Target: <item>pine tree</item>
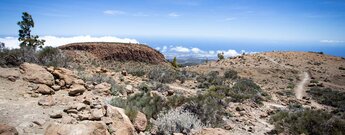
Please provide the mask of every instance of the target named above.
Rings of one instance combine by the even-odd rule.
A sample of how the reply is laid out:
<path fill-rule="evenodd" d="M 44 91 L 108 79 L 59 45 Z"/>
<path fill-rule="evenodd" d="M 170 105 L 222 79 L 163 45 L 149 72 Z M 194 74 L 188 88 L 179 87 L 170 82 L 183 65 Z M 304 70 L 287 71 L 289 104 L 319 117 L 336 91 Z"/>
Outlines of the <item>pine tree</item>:
<path fill-rule="evenodd" d="M 175 56 L 172 62 L 172 65 L 176 68 L 178 68 L 177 58 Z"/>
<path fill-rule="evenodd" d="M 34 26 L 34 22 L 31 15 L 29 13 L 25 12 L 23 12 L 22 15 L 22 21 L 20 21 L 17 23 L 20 27 L 19 34 L 19 38 L 17 39 L 21 42 L 20 45 L 21 48 L 37 50 L 35 49 L 38 47 L 42 48 L 42 47 L 44 44 L 45 40 L 39 40 L 39 36 L 37 35 L 31 35 L 31 28 L 35 27 Z"/>

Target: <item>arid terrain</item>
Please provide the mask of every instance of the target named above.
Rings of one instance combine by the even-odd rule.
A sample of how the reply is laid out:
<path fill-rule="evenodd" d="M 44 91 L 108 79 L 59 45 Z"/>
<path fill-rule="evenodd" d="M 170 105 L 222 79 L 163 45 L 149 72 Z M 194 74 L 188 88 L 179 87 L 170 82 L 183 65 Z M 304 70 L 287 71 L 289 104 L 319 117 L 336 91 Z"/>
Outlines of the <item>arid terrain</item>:
<path fill-rule="evenodd" d="M 18 66 L 0 68 L 0 134 L 15 134 L 76 135 L 97 135 L 172 134 L 214 135 L 263 134 L 298 134 L 292 131 L 278 129 L 286 127 L 276 127 L 281 123 L 271 120 L 277 118 L 280 112 L 288 112 L 297 108 L 304 110 L 318 110 L 331 114 L 340 119 L 344 119 L 343 112 L 344 99 L 336 98 L 337 103 L 327 102 L 319 96 L 333 96 L 328 94 L 323 95 L 323 91 L 335 92 L 339 95 L 345 95 L 345 59 L 316 52 L 266 52 L 239 56 L 182 68 L 174 67 L 167 61 L 161 53 L 147 46 L 138 44 L 98 43 L 77 43 L 58 47 L 64 55 L 70 59 L 66 67 L 57 67 L 24 62 Z M 344 134 L 343 129 L 330 132 Z"/>

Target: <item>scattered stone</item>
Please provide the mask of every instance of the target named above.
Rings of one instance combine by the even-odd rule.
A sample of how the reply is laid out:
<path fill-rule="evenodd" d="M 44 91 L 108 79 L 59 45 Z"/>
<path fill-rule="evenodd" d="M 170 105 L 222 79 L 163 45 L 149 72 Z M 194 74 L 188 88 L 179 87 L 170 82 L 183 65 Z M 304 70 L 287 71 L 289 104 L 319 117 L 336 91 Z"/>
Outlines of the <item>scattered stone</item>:
<path fill-rule="evenodd" d="M 239 106 L 234 109 L 237 111 L 244 111 L 244 108 L 243 107 L 239 107 Z"/>
<path fill-rule="evenodd" d="M 54 83 L 54 76 L 50 73 L 44 68 L 36 64 L 25 63 L 19 66 L 21 70 L 23 75 L 23 79 L 28 81 L 31 82 L 38 84 L 45 84 L 49 86 L 52 86 Z"/>
<path fill-rule="evenodd" d="M 39 126 L 45 125 L 44 124 L 46 121 L 43 119 L 39 119 L 34 121 L 33 122 L 33 123 Z"/>
<path fill-rule="evenodd" d="M 83 103 L 77 103 L 76 106 L 77 111 L 80 111 L 86 108 L 86 105 Z"/>
<path fill-rule="evenodd" d="M 174 90 L 170 90 L 166 91 L 168 92 L 167 96 L 170 96 L 174 94 Z"/>
<path fill-rule="evenodd" d="M 7 78 L 7 79 L 13 82 L 15 82 L 18 78 L 18 76 L 10 76 L 8 77 Z"/>
<path fill-rule="evenodd" d="M 77 114 L 78 113 L 77 109 L 70 109 L 66 110 L 66 113 L 71 114 L 69 113 Z"/>
<path fill-rule="evenodd" d="M 224 129 L 229 130 L 233 129 L 235 126 L 234 124 L 228 123 L 225 125 L 224 124 Z"/>
<path fill-rule="evenodd" d="M 43 84 L 39 84 L 38 87 L 39 88 L 35 91 L 44 95 L 50 95 L 55 93 L 54 90 L 49 87 L 48 86 Z"/>
<path fill-rule="evenodd" d="M 69 115 L 74 118 L 78 118 L 79 116 L 75 113 L 70 113 Z"/>
<path fill-rule="evenodd" d="M 29 84 L 29 86 L 27 86 L 31 89 L 29 90 L 36 90 L 40 87 L 36 84 Z"/>
<path fill-rule="evenodd" d="M 52 88 L 52 89 L 56 91 L 60 90 L 61 86 L 57 85 L 54 85 L 50 87 Z"/>
<path fill-rule="evenodd" d="M 45 69 L 51 73 L 54 71 L 54 67 L 52 66 L 49 67 Z"/>
<path fill-rule="evenodd" d="M 320 87 L 324 87 L 324 84 L 320 82 L 316 84 L 318 85 L 316 86 Z"/>
<path fill-rule="evenodd" d="M 133 124 L 136 130 L 140 131 L 144 131 L 146 128 L 147 124 L 147 120 L 146 115 L 138 111 L 136 118 L 135 117 L 134 122 Z"/>
<path fill-rule="evenodd" d="M 62 111 L 53 111 L 49 114 L 50 118 L 58 119 L 56 118 L 62 118 Z"/>
<path fill-rule="evenodd" d="M 94 88 L 94 92 L 100 94 L 109 95 L 110 94 L 111 84 L 104 82 L 103 83 L 97 84 Z"/>
<path fill-rule="evenodd" d="M 264 113 L 260 115 L 260 118 L 267 118 L 268 117 L 267 113 Z"/>
<path fill-rule="evenodd" d="M 0 124 L 0 135 L 18 135 L 18 133 L 15 127 L 9 126 L 4 124 Z"/>
<path fill-rule="evenodd" d="M 67 93 L 71 96 L 75 96 L 80 95 L 84 93 L 86 89 L 83 85 L 77 84 L 73 84 L 69 90 L 68 89 L 69 92 Z"/>
<path fill-rule="evenodd" d="M 81 79 L 75 79 L 75 81 L 74 79 L 72 83 L 75 84 L 79 84 L 83 85 L 84 83 L 85 82 Z"/>
<path fill-rule="evenodd" d="M 127 76 L 128 75 L 127 71 L 124 70 L 120 73 L 124 76 Z"/>
<path fill-rule="evenodd" d="M 90 113 L 85 111 L 78 113 L 78 116 L 79 120 L 88 120 L 90 116 Z"/>
<path fill-rule="evenodd" d="M 90 120 L 101 120 L 101 117 L 105 116 L 104 115 L 104 113 L 102 109 L 92 109 L 91 112 Z"/>
<path fill-rule="evenodd" d="M 58 84 L 59 84 L 59 86 L 63 87 L 63 86 L 67 85 L 66 84 L 64 80 L 60 80 Z"/>
<path fill-rule="evenodd" d="M 70 116 L 67 115 L 61 119 L 61 123 L 66 124 L 72 124 L 78 121 L 74 118 Z"/>
<path fill-rule="evenodd" d="M 104 68 L 98 68 L 94 71 L 97 73 L 104 73 L 108 72 L 108 70 Z"/>
<path fill-rule="evenodd" d="M 127 95 L 130 94 L 131 94 L 135 91 L 133 91 L 133 86 L 131 85 L 126 85 L 125 88 Z"/>
<path fill-rule="evenodd" d="M 55 105 L 55 102 L 53 97 L 51 96 L 45 96 L 41 98 L 38 102 L 39 105 L 44 106 L 51 106 Z"/>
<path fill-rule="evenodd" d="M 102 122 L 93 121 L 89 121 L 87 122 L 83 122 L 76 124 L 63 124 L 53 123 L 48 126 L 46 130 L 45 135 L 110 135 L 107 129 L 108 129 L 106 125 Z"/>
<path fill-rule="evenodd" d="M 307 85 L 309 86 L 307 87 L 314 87 L 318 85 L 315 83 L 311 83 Z"/>

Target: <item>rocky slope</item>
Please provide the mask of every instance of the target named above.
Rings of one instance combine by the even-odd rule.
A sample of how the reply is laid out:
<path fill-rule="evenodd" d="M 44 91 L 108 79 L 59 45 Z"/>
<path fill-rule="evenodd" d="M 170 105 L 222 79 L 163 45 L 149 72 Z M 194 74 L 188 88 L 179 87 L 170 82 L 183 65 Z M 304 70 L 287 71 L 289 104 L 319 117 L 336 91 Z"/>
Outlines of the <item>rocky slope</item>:
<path fill-rule="evenodd" d="M 158 51 L 146 45 L 141 44 L 121 43 L 99 42 L 89 42 L 85 43 L 74 43 L 61 46 L 58 48 L 62 50 L 75 51 L 83 51 L 88 52 L 95 56 L 96 57 L 101 60 L 105 60 L 126 61 L 136 61 L 141 62 L 156 63 L 160 63 L 165 61 L 165 57 Z"/>
<path fill-rule="evenodd" d="M 127 65 L 115 70 L 113 65 L 126 65 L 120 62 L 110 63 L 96 67 L 84 65 L 91 63 L 85 62 L 82 68 L 76 67 L 69 69 L 57 67 L 47 67 L 34 64 L 26 63 L 17 68 L 0 68 L 0 133 L 39 134 L 53 135 L 62 134 L 118 135 L 129 134 L 157 134 L 154 128 L 147 130 L 154 119 L 139 111 L 135 118 L 131 118 L 126 109 L 112 106 L 108 103 L 115 97 L 125 98 L 142 92 L 142 84 L 151 84 L 153 80 L 147 74 L 139 75 L 141 70 L 136 70 L 132 72 L 126 72 L 126 68 L 142 69 L 143 65 Z M 314 53 L 298 52 L 268 52 L 241 56 L 179 69 L 179 74 L 186 70 L 185 76 L 194 76 L 187 73 L 196 73 L 200 76 L 213 71 L 218 71 L 220 75 L 215 78 L 220 78 L 224 76 L 224 72 L 230 69 L 237 71 L 240 78 L 250 78 L 261 87 L 262 91 L 268 94 L 261 104 L 248 100 L 226 103 L 224 108 L 229 117 L 223 117 L 225 123 L 217 128 L 206 128 L 189 132 L 194 135 L 225 134 L 266 134 L 275 128 L 269 121 L 270 117 L 278 111 L 287 109 L 292 103 L 299 103 L 308 108 L 314 108 L 326 110 L 333 110 L 330 106 L 318 104 L 306 91 L 314 87 L 326 87 L 345 92 L 345 70 L 341 67 L 345 67 L 345 60 L 341 58 Z M 165 100 L 172 98 L 178 100 L 175 96 L 193 97 L 212 88 L 198 88 L 201 81 L 193 77 L 187 77 L 183 81 L 179 78 L 174 78 L 173 82 L 158 84 L 156 89 L 149 92 L 145 100 L 158 96 Z M 75 44 L 63 46 L 65 53 L 73 53 L 84 60 L 93 57 L 102 59 L 106 56 L 111 56 L 111 53 L 101 49 L 96 51 L 92 50 L 93 43 L 82 43 L 82 45 Z M 161 70 L 152 70 L 158 77 L 163 76 L 163 80 L 171 76 L 165 76 L 166 70 L 160 74 Z M 237 83 L 235 78 L 224 81 L 230 87 Z M 127 53 L 140 52 L 127 48 Z M 159 65 L 152 64 L 150 68 L 154 69 Z M 147 57 L 150 53 L 138 53 Z M 126 60 L 130 60 L 133 56 L 126 56 Z M 111 77 L 113 83 L 106 79 Z M 119 92 L 113 95 L 114 89 Z M 150 102 L 149 104 L 158 104 Z M 163 62 L 159 60 L 155 62 Z"/>

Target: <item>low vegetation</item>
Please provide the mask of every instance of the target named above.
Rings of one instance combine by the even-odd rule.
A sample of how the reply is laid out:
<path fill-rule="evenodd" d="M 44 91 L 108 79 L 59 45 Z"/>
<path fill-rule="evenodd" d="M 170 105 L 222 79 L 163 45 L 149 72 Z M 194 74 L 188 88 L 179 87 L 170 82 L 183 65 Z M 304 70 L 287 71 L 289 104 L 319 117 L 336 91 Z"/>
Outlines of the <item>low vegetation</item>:
<path fill-rule="evenodd" d="M 157 134 L 160 135 L 165 135 L 169 134 L 178 133 L 188 134 L 190 133 L 192 129 L 197 130 L 203 128 L 204 126 L 198 118 L 198 117 L 191 113 L 190 112 L 177 109 L 174 109 L 167 112 L 168 113 L 163 113 L 159 114 L 157 119 L 154 122 L 154 126 L 158 129 Z"/>
<path fill-rule="evenodd" d="M 338 90 L 333 90 L 329 88 L 324 88 L 314 87 L 307 91 L 312 97 L 314 99 L 318 102 L 322 104 L 328 105 L 334 107 L 335 107 L 344 112 L 345 110 L 345 94 L 344 92 L 336 91 Z"/>
<path fill-rule="evenodd" d="M 147 76 L 149 79 L 163 83 L 169 83 L 173 82 L 177 79 L 177 75 L 178 75 L 176 71 L 170 68 L 163 67 L 159 66 L 157 66 L 150 70 Z"/>
<path fill-rule="evenodd" d="M 219 92 L 213 91 L 208 91 L 206 92 L 198 95 L 194 97 L 191 97 L 186 104 L 183 105 L 183 109 L 196 115 L 200 119 L 203 124 L 208 125 L 212 127 L 219 127 L 223 125 L 224 123 L 223 117 L 225 117 L 229 116 L 225 109 L 227 105 L 228 101 L 224 94 Z"/>
<path fill-rule="evenodd" d="M 292 109 L 294 110 L 285 111 L 281 111 L 275 114 L 271 117 L 270 122 L 275 125 L 275 130 L 272 132 L 289 134 L 297 135 L 301 134 L 310 135 L 341 135 L 345 133 L 345 120 L 336 116 L 333 115 L 327 112 L 319 110 L 301 109 Z"/>

